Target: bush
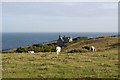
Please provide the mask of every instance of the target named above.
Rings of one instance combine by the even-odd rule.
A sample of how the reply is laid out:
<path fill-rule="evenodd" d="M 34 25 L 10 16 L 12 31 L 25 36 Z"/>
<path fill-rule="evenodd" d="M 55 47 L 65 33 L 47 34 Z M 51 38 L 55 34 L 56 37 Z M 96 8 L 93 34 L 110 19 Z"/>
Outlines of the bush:
<path fill-rule="evenodd" d="M 56 48 L 55 50 L 56 46 L 50 46 L 46 45 L 45 47 L 44 45 L 44 52 L 55 52 L 56 50 Z"/>
<path fill-rule="evenodd" d="M 87 50 L 79 50 L 73 49 L 75 50 L 68 51 L 68 53 L 81 53 L 89 51 Z"/>
<path fill-rule="evenodd" d="M 23 48 L 21 47 L 17 48 L 16 52 L 21 52 L 19 53 L 31 51 L 38 52 L 55 52 L 57 50 L 55 49 L 57 45 L 52 43 L 50 44 L 35 44 L 32 46 L 26 47 L 28 48 Z"/>
<path fill-rule="evenodd" d="M 38 47 L 42 47 L 44 45 L 42 44 L 35 44 L 32 46 Z"/>
<path fill-rule="evenodd" d="M 16 52 L 23 53 L 23 52 L 27 52 L 28 50 L 25 48 L 20 47 L 18 48 L 17 48 Z"/>
<path fill-rule="evenodd" d="M 69 43 L 63 43 L 65 44 L 61 47 L 66 47 L 72 44 L 74 42 L 67 42 Z"/>
<path fill-rule="evenodd" d="M 73 38 L 73 42 L 77 42 L 83 40 L 87 40 L 89 38 L 87 37 L 78 37 L 74 39 Z"/>
<path fill-rule="evenodd" d="M 31 46 L 27 48 L 29 52 L 30 51 L 33 51 L 35 49 L 33 48 L 35 47 Z"/>

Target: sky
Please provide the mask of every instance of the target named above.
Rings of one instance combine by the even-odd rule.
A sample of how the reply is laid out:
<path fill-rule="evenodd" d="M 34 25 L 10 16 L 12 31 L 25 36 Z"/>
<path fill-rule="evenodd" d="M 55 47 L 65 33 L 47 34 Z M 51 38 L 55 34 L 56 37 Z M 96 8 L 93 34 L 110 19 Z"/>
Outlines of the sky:
<path fill-rule="evenodd" d="M 3 2 L 2 5 L 2 32 L 117 32 L 118 30 L 118 3 L 116 2 Z"/>

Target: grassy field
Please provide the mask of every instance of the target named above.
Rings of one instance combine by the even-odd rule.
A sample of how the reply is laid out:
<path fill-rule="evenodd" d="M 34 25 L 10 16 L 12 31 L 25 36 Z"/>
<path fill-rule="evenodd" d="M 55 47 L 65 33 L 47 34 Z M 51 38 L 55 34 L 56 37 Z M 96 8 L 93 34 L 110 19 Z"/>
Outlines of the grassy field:
<path fill-rule="evenodd" d="M 87 77 L 94 78 L 117 78 L 118 76 L 118 53 L 117 49 L 112 49 L 114 50 L 110 50 L 102 52 L 98 52 L 78 53 L 66 53 L 57 55 L 56 53 L 34 53 L 36 54 L 25 53 L 3 54 L 3 78 L 83 78 Z"/>
<path fill-rule="evenodd" d="M 118 45 L 119 45 L 117 37 L 108 37 L 104 38 L 96 38 L 85 41 L 75 43 L 75 44 L 70 45 L 70 46 L 65 48 L 63 52 L 60 53 L 63 53 L 58 55 L 54 52 L 49 52 L 31 53 L 6 53 L 2 54 L 2 59 L 3 71 L 3 78 L 118 78 Z M 80 49 L 81 46 L 85 46 L 83 45 L 92 45 L 96 47 L 98 51 L 96 52 L 75 53 L 67 53 L 67 51 L 69 51 L 73 49 Z"/>

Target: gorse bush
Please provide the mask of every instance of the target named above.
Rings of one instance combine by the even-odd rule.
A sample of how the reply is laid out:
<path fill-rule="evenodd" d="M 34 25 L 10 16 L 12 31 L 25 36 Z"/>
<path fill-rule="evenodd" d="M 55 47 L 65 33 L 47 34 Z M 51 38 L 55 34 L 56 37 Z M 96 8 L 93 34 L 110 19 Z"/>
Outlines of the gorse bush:
<path fill-rule="evenodd" d="M 77 42 L 83 40 L 87 40 L 89 38 L 87 37 L 76 37 L 78 38 L 74 38 L 73 41 L 73 42 Z"/>
<path fill-rule="evenodd" d="M 25 48 L 20 47 L 18 48 L 17 48 L 16 52 L 21 52 L 19 53 L 26 52 L 27 52 L 27 49 Z"/>
<path fill-rule="evenodd" d="M 79 53 L 88 52 L 88 50 L 83 50 L 85 49 L 79 50 L 75 49 L 67 52 L 70 53 Z"/>
<path fill-rule="evenodd" d="M 21 47 L 17 48 L 16 52 L 23 53 L 21 52 L 25 52 L 25 53 L 29 51 L 40 52 L 55 52 L 57 50 L 55 49 L 57 45 L 53 44 L 49 45 L 51 44 L 34 44 L 33 46 L 27 47 Z"/>
<path fill-rule="evenodd" d="M 68 42 L 70 43 L 63 43 L 65 44 L 61 47 L 66 47 L 74 43 L 72 42 Z"/>

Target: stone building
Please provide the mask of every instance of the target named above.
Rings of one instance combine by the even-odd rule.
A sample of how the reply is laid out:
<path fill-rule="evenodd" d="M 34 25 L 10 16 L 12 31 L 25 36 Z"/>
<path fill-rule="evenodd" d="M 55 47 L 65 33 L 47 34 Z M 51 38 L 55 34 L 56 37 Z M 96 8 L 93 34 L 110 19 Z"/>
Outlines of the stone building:
<path fill-rule="evenodd" d="M 57 45 L 59 46 L 63 46 L 64 43 L 72 42 L 73 40 L 71 36 L 69 37 L 63 36 L 62 38 L 59 34 L 59 37 L 57 41 Z"/>

